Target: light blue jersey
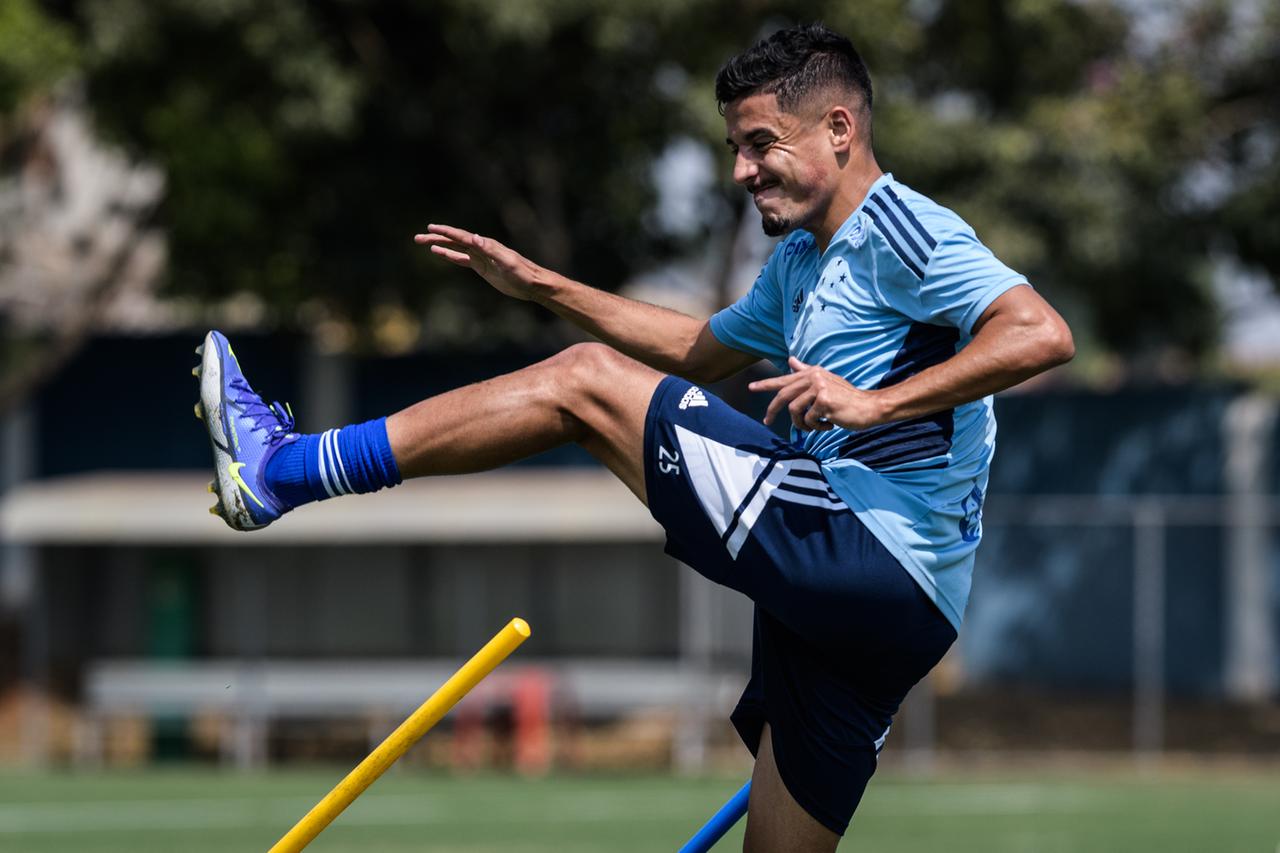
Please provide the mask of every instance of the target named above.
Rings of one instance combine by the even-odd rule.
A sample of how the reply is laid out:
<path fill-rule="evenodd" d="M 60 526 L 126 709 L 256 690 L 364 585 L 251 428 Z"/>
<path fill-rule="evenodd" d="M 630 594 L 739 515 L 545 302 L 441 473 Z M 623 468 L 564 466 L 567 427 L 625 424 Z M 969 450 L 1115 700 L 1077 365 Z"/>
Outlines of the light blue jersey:
<path fill-rule="evenodd" d="M 997 260 L 959 216 L 884 174 L 874 183 L 860 207 L 845 221 L 821 255 L 811 234 L 799 230 L 778 244 L 751 290 L 741 300 L 711 317 L 712 333 L 725 345 L 769 360 L 786 372 L 788 355 L 828 370 L 864 390 L 888 387 L 951 357 L 970 340 L 973 325 L 996 297 L 1027 280 Z M 940 413 L 857 431 L 838 428 L 792 435 L 820 462 L 833 489 L 896 557 L 958 630 L 969 594 L 975 550 L 981 534 L 981 510 L 997 430 L 990 396 Z"/>

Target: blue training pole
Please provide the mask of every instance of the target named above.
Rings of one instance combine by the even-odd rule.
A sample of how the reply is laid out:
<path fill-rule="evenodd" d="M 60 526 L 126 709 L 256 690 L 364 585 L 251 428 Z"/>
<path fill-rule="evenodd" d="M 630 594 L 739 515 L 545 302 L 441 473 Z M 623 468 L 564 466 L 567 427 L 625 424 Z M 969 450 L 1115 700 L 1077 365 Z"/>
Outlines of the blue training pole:
<path fill-rule="evenodd" d="M 725 803 L 707 823 L 680 849 L 679 853 L 707 853 L 747 811 L 751 783 L 748 781 L 729 801 Z"/>

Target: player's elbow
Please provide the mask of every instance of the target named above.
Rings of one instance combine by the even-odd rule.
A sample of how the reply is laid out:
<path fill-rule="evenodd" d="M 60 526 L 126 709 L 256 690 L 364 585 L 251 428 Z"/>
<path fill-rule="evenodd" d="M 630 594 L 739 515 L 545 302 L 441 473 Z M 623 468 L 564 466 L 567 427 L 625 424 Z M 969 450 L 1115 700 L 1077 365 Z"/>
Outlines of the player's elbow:
<path fill-rule="evenodd" d="M 1075 357 L 1075 343 L 1070 329 L 1060 316 L 1046 317 L 1041 326 L 1039 337 L 1039 366 L 1042 371 L 1070 362 Z"/>
<path fill-rule="evenodd" d="M 1023 345 L 1020 349 L 1024 363 L 1022 367 L 1032 374 L 1039 373 L 1069 362 L 1075 357 L 1075 345 L 1070 328 L 1060 315 L 1044 302 L 1019 305 L 1009 313 L 1008 320 L 1012 329 L 1017 329 Z"/>

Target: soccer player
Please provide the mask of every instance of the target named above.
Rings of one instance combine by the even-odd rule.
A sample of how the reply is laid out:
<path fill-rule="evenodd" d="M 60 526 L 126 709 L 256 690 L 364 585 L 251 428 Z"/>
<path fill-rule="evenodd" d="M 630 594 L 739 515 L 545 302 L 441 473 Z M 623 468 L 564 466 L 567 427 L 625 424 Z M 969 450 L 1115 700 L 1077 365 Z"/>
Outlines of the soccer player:
<path fill-rule="evenodd" d="M 875 768 L 892 717 L 908 690 L 936 664 L 955 638 L 967 600 L 995 431 L 991 395 L 1073 357 L 1072 337 L 1062 319 L 1018 274 L 999 262 L 961 218 L 882 172 L 872 151 L 872 87 L 866 67 L 848 39 L 817 24 L 782 30 L 728 61 L 715 79 L 736 181 L 751 194 L 769 235 L 783 236 L 748 294 L 706 321 L 597 290 L 539 266 L 492 239 L 438 224 L 414 238 L 446 261 L 469 268 L 502 293 L 543 305 L 605 342 L 578 345 L 529 368 L 427 399 L 386 418 L 316 435 L 298 434 L 287 408 L 267 404 L 249 387 L 224 336 L 211 331 L 202 347 L 201 404 L 214 448 L 219 513 L 234 529 L 258 529 L 307 502 L 394 485 L 403 478 L 484 471 L 571 441 L 586 447 L 635 493 L 667 531 L 667 551 L 707 577 L 748 595 L 756 604 L 752 674 L 731 720 L 756 758 L 744 848 L 750 851 L 827 851 L 835 849 Z M 731 408 L 700 387 L 742 370 L 761 358 L 775 363 L 784 375 L 751 383 L 752 390 L 772 394 L 765 419 L 790 418 L 790 442 Z"/>

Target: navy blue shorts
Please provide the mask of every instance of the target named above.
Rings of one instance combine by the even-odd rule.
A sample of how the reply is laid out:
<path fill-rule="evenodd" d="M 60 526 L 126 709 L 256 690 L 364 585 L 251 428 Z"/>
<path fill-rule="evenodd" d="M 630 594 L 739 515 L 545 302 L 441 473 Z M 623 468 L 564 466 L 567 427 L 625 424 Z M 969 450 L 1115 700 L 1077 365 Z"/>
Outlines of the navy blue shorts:
<path fill-rule="evenodd" d="M 681 379 L 667 376 L 659 385 L 650 404 L 645 427 L 646 487 L 650 511 L 667 532 L 667 552 L 708 578 L 750 596 L 756 606 L 751 678 L 731 718 L 747 747 L 756 754 L 764 722 L 770 725 L 775 759 L 787 790 L 808 813 L 835 833 L 843 834 L 870 778 L 892 718 L 909 689 L 935 665 L 956 638 L 955 630 L 909 575 L 830 488 L 815 460 L 708 392 Z"/>

